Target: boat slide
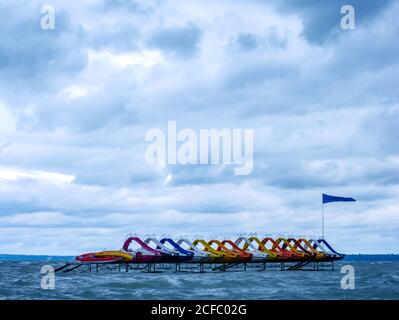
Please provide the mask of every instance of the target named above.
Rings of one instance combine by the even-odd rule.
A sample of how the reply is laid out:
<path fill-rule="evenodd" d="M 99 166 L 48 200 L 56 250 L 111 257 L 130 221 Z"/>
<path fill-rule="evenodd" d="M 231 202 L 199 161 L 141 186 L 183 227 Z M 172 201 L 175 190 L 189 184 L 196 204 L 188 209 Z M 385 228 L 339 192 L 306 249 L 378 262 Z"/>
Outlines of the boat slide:
<path fill-rule="evenodd" d="M 299 244 L 306 249 L 305 250 L 312 252 L 316 259 L 324 259 L 327 257 L 325 253 L 317 250 L 312 246 L 308 240 L 301 238 L 297 240 L 298 244 Z"/>
<path fill-rule="evenodd" d="M 282 249 L 282 250 L 290 252 L 291 256 L 300 259 L 307 258 L 309 253 L 298 250 L 300 248 L 296 248 L 292 246 L 288 240 L 280 237 L 276 240 L 276 244 L 280 246 Z"/>
<path fill-rule="evenodd" d="M 309 243 L 313 246 L 313 248 L 323 253 L 326 257 L 331 258 L 339 257 L 340 256 L 331 251 L 323 245 L 324 244 L 315 239 L 309 239 Z"/>
<path fill-rule="evenodd" d="M 262 244 L 267 248 L 269 243 L 271 244 L 271 251 L 281 254 L 283 256 L 288 259 L 300 259 L 301 257 L 300 255 L 295 252 L 288 250 L 284 250 L 280 245 L 282 238 L 277 239 L 277 241 L 270 237 L 267 237 L 262 240 Z"/>
<path fill-rule="evenodd" d="M 237 252 L 240 256 L 241 259 L 245 261 L 247 260 L 249 261 L 253 261 L 254 259 L 254 258 L 253 254 L 238 247 L 233 241 L 229 240 L 224 240 L 220 242 L 229 250 Z M 232 249 L 229 249 L 230 248 Z"/>
<path fill-rule="evenodd" d="M 192 242 L 185 238 L 180 239 L 176 241 L 170 238 L 163 238 L 160 240 L 154 237 L 148 237 L 144 241 L 136 236 L 131 236 L 126 239 L 121 250 L 112 250 L 88 253 L 80 255 L 75 258 L 78 263 L 93 263 L 97 264 L 108 263 L 153 263 L 157 262 L 176 263 L 225 263 L 266 262 L 271 261 L 282 262 L 319 261 L 317 262 L 338 260 L 344 258 L 344 254 L 338 253 L 325 239 L 310 239 L 298 238 L 300 239 L 290 238 L 286 239 L 281 237 L 275 240 L 269 236 L 261 240 L 253 236 L 248 238 L 244 237 L 240 237 L 234 241 L 229 239 L 221 240 L 213 239 L 207 242 L 203 239 L 196 239 Z"/>
<path fill-rule="evenodd" d="M 188 249 L 183 249 L 192 252 L 193 254 L 192 262 L 206 262 L 212 260 L 212 255 L 208 252 L 206 252 L 197 248 L 196 246 L 187 239 L 181 239 L 177 240 L 177 245 L 178 245 L 183 248 L 183 244 L 184 245 L 188 246 Z"/>
<path fill-rule="evenodd" d="M 161 253 L 158 251 L 150 247 L 138 237 L 129 237 L 124 243 L 122 250 L 125 252 L 131 253 L 134 257 L 132 262 L 152 262 L 159 261 L 161 257 Z M 139 248 L 135 250 L 129 247 L 133 243 L 138 244 Z"/>
<path fill-rule="evenodd" d="M 266 261 L 270 256 L 267 252 L 259 250 L 248 238 L 243 237 L 239 237 L 235 242 L 235 245 L 246 252 L 250 253 L 252 256 L 252 260 L 255 261 Z M 242 248 L 240 247 L 241 243 L 243 244 Z"/>
<path fill-rule="evenodd" d="M 301 239 L 288 238 L 287 240 L 288 242 L 294 249 L 303 253 L 309 258 L 317 258 L 321 256 L 322 256 L 318 251 L 312 248 L 310 248 L 304 244 L 303 246 L 301 241 Z"/>
<path fill-rule="evenodd" d="M 230 257 L 226 257 L 226 253 L 221 251 L 219 251 L 211 247 L 205 240 L 201 239 L 197 239 L 193 241 L 194 248 L 195 247 L 199 249 L 200 247 L 204 248 L 202 250 L 211 254 L 211 260 L 216 262 L 217 261 L 226 261 L 224 260 L 230 261 L 231 259 Z"/>
<path fill-rule="evenodd" d="M 319 239 L 318 242 L 319 243 L 322 245 L 325 245 L 332 253 L 341 257 L 344 257 L 344 254 L 340 253 L 339 253 L 333 249 L 331 245 L 324 239 Z"/>
<path fill-rule="evenodd" d="M 181 262 L 182 261 L 185 261 L 192 260 L 194 255 L 195 254 L 191 251 L 186 250 L 181 247 L 175 242 L 172 239 L 168 238 L 164 238 L 160 240 L 161 244 L 163 244 L 166 248 L 168 245 L 169 244 L 180 257 Z"/>
<path fill-rule="evenodd" d="M 269 258 L 269 259 L 273 260 L 279 258 L 283 258 L 280 254 L 274 251 L 270 250 L 256 237 L 251 237 L 247 240 L 249 240 L 249 242 L 254 243 L 258 246 L 258 250 L 268 254 Z M 247 247 L 247 243 L 244 244 L 244 249 L 248 248 Z"/>
<path fill-rule="evenodd" d="M 232 250 L 230 250 L 223 244 L 218 240 L 210 240 L 208 243 L 209 246 L 215 249 L 216 249 L 216 251 L 224 252 L 225 253 L 225 257 L 224 257 L 227 262 L 229 261 L 233 262 L 234 261 L 246 260 L 242 257 L 242 255 L 236 251 Z"/>

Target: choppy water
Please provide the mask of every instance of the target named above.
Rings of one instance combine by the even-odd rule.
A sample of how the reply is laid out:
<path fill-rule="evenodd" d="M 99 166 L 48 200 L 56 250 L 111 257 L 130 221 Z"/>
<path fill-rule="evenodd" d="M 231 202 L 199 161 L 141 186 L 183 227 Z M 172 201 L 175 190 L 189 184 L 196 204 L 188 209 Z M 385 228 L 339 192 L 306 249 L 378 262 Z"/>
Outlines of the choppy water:
<path fill-rule="evenodd" d="M 322 271 L 318 272 L 304 271 L 254 271 L 198 273 L 175 273 L 171 271 L 150 274 L 138 271 L 124 272 L 101 272 L 97 273 L 79 272 L 64 273 L 56 274 L 54 290 L 43 290 L 40 285 L 42 275 L 40 273 L 41 267 L 46 264 L 52 264 L 56 267 L 62 263 L 55 261 L 0 261 L 0 299 L 399 299 L 399 261 L 381 261 L 386 259 L 379 261 L 341 261 L 337 263 L 334 271 Z M 348 264 L 355 267 L 355 290 L 342 290 L 340 284 L 341 278 L 340 267 Z"/>

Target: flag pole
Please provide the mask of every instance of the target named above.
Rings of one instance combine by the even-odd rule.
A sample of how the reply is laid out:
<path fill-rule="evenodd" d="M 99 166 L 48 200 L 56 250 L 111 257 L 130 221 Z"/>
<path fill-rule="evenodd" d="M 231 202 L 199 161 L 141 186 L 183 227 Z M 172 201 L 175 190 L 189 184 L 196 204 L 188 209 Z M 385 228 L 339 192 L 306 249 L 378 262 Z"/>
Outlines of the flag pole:
<path fill-rule="evenodd" d="M 324 241 L 324 227 L 325 229 L 324 222 L 324 203 L 322 199 L 322 238 Z"/>

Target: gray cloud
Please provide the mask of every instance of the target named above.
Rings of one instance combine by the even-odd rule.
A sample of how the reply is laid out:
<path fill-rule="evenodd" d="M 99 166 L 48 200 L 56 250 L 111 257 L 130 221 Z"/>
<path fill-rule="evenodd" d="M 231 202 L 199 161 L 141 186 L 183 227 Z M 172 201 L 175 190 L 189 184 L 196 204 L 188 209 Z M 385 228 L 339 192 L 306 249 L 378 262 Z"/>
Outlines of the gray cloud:
<path fill-rule="evenodd" d="M 240 47 L 246 50 L 251 50 L 255 49 L 258 45 L 258 41 L 255 35 L 247 33 L 246 34 L 242 34 L 238 35 L 237 39 L 237 43 L 238 43 Z"/>
<path fill-rule="evenodd" d="M 58 11 L 56 30 L 43 31 L 40 26 L 40 6 L 31 4 L 18 7 L 18 3 L 0 4 L 0 36 L 2 40 L 0 47 L 0 70 L 7 75 L 7 79 L 1 78 L 4 87 L 15 86 L 20 90 L 34 90 L 38 88 L 43 89 L 53 81 L 55 77 L 70 77 L 79 72 L 86 66 L 87 56 L 82 47 L 83 31 L 79 26 L 73 26 L 70 21 L 68 13 L 64 11 Z"/>
<path fill-rule="evenodd" d="M 302 1 L 289 0 L 278 3 L 281 11 L 295 14 L 299 14 L 303 20 L 304 26 L 304 35 L 309 41 L 317 43 L 322 43 L 328 40 L 333 36 L 340 33 L 340 21 L 342 16 L 340 12 L 341 7 L 345 5 L 352 5 L 355 9 L 357 26 L 367 25 L 378 18 L 382 10 L 386 9 L 394 0 L 371 1 L 353 0 L 348 1 L 340 0 L 334 0 L 322 2 L 315 0 L 308 0 Z"/>
<path fill-rule="evenodd" d="M 155 47 L 165 51 L 174 53 L 178 56 L 186 58 L 190 57 L 195 54 L 198 48 L 198 44 L 201 38 L 202 31 L 193 23 L 190 23 L 183 27 L 168 28 L 158 31 L 152 35 L 148 42 L 151 47 Z"/>
<path fill-rule="evenodd" d="M 281 49 L 285 47 L 287 43 L 287 39 L 282 37 L 278 35 L 275 28 L 269 28 L 263 33 L 258 35 L 250 33 L 241 33 L 232 39 L 231 47 L 233 48 L 236 44 L 240 50 L 249 51 L 257 49 L 260 50 L 268 50 L 276 48 Z"/>

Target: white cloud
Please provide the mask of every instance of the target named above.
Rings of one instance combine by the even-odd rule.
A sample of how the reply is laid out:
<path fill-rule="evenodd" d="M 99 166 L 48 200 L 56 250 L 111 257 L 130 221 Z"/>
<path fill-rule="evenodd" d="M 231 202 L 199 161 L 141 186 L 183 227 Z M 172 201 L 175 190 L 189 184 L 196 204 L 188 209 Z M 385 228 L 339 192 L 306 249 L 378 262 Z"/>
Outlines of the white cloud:
<path fill-rule="evenodd" d="M 75 176 L 55 172 L 39 171 L 29 171 L 17 169 L 8 168 L 0 167 L 0 180 L 13 180 L 13 181 L 26 178 L 50 183 L 57 184 L 70 183 L 75 180 Z"/>
<path fill-rule="evenodd" d="M 137 52 L 114 54 L 108 51 L 97 51 L 89 50 L 89 66 L 96 65 L 100 65 L 106 63 L 112 63 L 117 65 L 120 67 L 137 66 L 141 66 L 147 68 L 151 67 L 163 61 L 161 53 L 157 50 L 144 50 Z"/>

